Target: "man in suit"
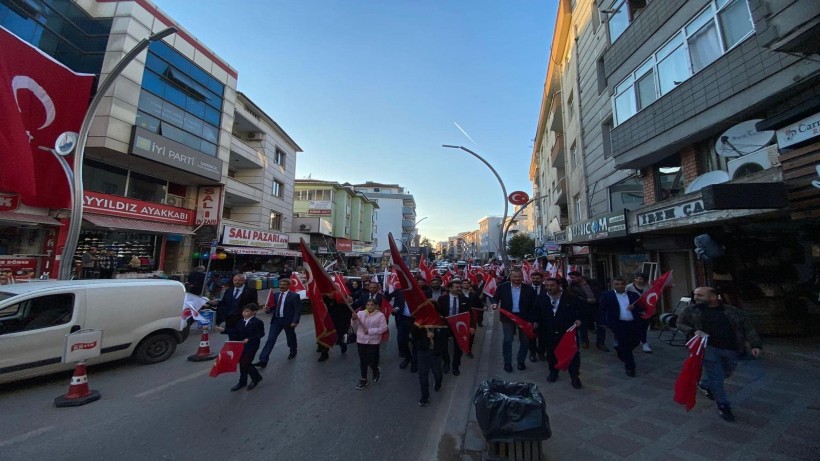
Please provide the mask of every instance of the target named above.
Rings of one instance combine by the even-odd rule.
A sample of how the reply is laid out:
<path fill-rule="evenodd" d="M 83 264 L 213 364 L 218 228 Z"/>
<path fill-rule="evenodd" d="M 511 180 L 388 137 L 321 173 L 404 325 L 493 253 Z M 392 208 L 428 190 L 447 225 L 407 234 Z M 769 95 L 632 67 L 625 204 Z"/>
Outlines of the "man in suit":
<path fill-rule="evenodd" d="M 626 292 L 626 282 L 623 277 L 617 276 L 612 279 L 613 290 L 602 293 L 599 308 L 601 312 L 600 316 L 613 332 L 617 344 L 616 349 L 619 359 L 624 362 L 626 375 L 633 378 L 636 374 L 633 350 L 640 342 L 640 329 L 644 324 L 639 320 L 643 309 L 635 304 L 639 297 L 635 292 Z"/>
<path fill-rule="evenodd" d="M 605 332 L 604 322 L 600 322 L 605 314 L 598 312 L 600 301 L 600 293 L 598 289 L 587 281 L 579 271 L 573 271 L 568 273 L 570 281 L 568 289 L 574 296 L 580 300 L 579 308 L 582 320 L 582 324 L 579 330 L 581 343 L 581 347 L 585 349 L 589 348 L 589 331 L 594 326 L 596 334 L 596 348 L 605 352 L 610 352 L 605 343 Z"/>
<path fill-rule="evenodd" d="M 239 363 L 240 376 L 238 384 L 232 387 L 231 391 L 237 391 L 247 386 L 247 390 L 251 390 L 255 388 L 262 379 L 262 376 L 252 363 L 261 343 L 261 339 L 265 334 L 263 322 L 255 316 L 259 306 L 255 303 L 251 303 L 244 306 L 241 313 L 242 319 L 234 326 L 233 330 L 224 330 L 229 336 L 233 336 L 244 343 L 244 348 Z M 249 375 L 251 380 L 250 384 L 247 383 Z"/>
<path fill-rule="evenodd" d="M 367 285 L 367 289 L 358 299 L 354 299 L 352 306 L 354 310 L 364 309 L 368 300 L 373 300 L 378 308 L 381 308 L 382 296 L 383 296 L 380 292 L 380 283 L 371 281 Z"/>
<path fill-rule="evenodd" d="M 411 342 L 410 331 L 412 323 L 410 311 L 403 294 L 401 290 L 394 290 L 386 295 L 387 300 L 393 303 L 392 313 L 395 320 L 397 345 L 399 354 L 403 359 L 399 365 L 400 369 L 405 369 L 409 364 L 411 367 L 411 372 L 417 371 L 417 362 L 411 350 Z M 371 285 L 376 284 L 371 281 Z"/>
<path fill-rule="evenodd" d="M 563 291 L 557 279 L 548 277 L 543 284 L 544 295 L 546 300 L 546 308 L 539 311 L 538 322 L 538 336 L 544 349 L 549 369 L 548 382 L 555 382 L 558 378 L 559 370 L 555 368 L 557 361 L 555 354 L 555 349 L 567 330 L 574 324 L 577 328 L 581 323 L 577 298 Z M 568 367 L 572 388 L 581 389 L 582 385 L 579 378 L 580 362 L 580 354 L 578 352 Z"/>
<path fill-rule="evenodd" d="M 480 295 L 473 287 L 472 282 L 468 279 L 461 280 L 461 292 L 468 300 L 468 304 L 471 317 L 471 328 L 475 329 L 476 327 L 481 325 L 483 321 L 484 305 Z M 475 332 L 473 331 L 470 336 L 470 348 L 472 352 L 472 347 L 475 337 Z M 473 352 L 467 353 L 468 357 L 473 358 Z"/>
<path fill-rule="evenodd" d="M 528 322 L 533 322 L 535 307 L 535 292 L 531 286 L 523 284 L 523 272 L 519 269 L 513 269 L 510 273 L 510 280 L 499 285 L 494 298 L 495 305 L 493 309 L 500 308 L 509 311 Z M 508 372 L 513 372 L 512 361 L 512 343 L 518 327 L 507 316 L 501 315 L 500 317 L 503 334 L 502 352 L 505 364 L 504 369 Z M 518 370 L 526 370 L 525 362 L 527 357 L 529 340 L 523 331 L 517 331 L 520 345 L 517 356 Z"/>
<path fill-rule="evenodd" d="M 434 277 L 430 282 L 429 287 L 425 288 L 424 292 L 427 298 L 436 301 L 441 296 L 447 293 L 447 290 L 442 287 L 442 281 L 440 277 Z"/>
<path fill-rule="evenodd" d="M 297 353 L 297 340 L 295 329 L 299 323 L 301 312 L 300 296 L 294 292 L 290 291 L 291 280 L 289 278 L 279 279 L 279 292 L 270 297 L 265 309 L 265 313 L 272 313 L 269 335 L 255 365 L 265 369 L 279 334 L 284 330 L 290 352 L 287 359 L 293 359 Z"/>
<path fill-rule="evenodd" d="M 232 277 L 233 288 L 225 290 L 222 297 L 218 302 L 217 307 L 215 323 L 218 325 L 224 322 L 226 331 L 228 332 L 229 340 L 234 341 L 239 340 L 235 338 L 236 326 L 242 318 L 242 308 L 246 305 L 251 303 L 258 304 L 258 299 L 256 290 L 247 285 L 245 276 L 242 274 L 237 274 Z"/>
<path fill-rule="evenodd" d="M 441 296 L 437 299 L 438 307 L 438 311 L 446 313 L 445 317 L 451 316 L 465 312 L 470 313 L 470 301 L 462 292 L 461 281 L 450 281 L 447 286 L 449 293 Z M 448 373 L 452 364 L 452 371 L 454 376 L 460 375 L 460 366 L 463 353 L 454 337 L 454 332 L 448 331 L 443 357 L 443 372 Z M 453 338 L 453 348 L 452 361 L 450 360 L 449 345 L 449 338 Z M 470 333 L 473 334 L 475 330 L 471 314 L 470 319 Z"/>
<path fill-rule="evenodd" d="M 540 318 L 543 312 L 547 310 L 549 304 L 546 292 L 547 291 L 543 284 L 543 275 L 540 271 L 534 270 L 530 275 L 532 286 L 535 292 L 536 297 L 535 306 L 535 318 Z M 529 346 L 529 357 L 531 362 L 538 362 L 538 355 L 542 361 L 546 361 L 545 351 L 546 349 L 539 334 L 535 340 L 531 340 Z"/>

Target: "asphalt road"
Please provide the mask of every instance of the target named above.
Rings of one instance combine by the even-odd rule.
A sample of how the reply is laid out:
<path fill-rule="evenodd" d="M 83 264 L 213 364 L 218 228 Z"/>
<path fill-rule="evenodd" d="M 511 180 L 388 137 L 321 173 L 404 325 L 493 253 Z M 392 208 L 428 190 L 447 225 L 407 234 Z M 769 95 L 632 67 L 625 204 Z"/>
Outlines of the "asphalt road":
<path fill-rule="evenodd" d="M 0 459 L 6 461 L 27 460 L 279 460 L 414 460 L 457 459 L 474 386 L 476 362 L 466 358 L 461 377 L 446 375 L 442 391 L 433 394 L 429 408 L 418 407 L 419 392 L 417 375 L 400 369 L 392 322 L 390 343 L 381 346 L 382 381 L 360 392 L 354 388 L 358 379 L 358 358 L 354 344 L 344 356 L 335 348 L 329 361 L 318 364 L 311 316 L 304 316 L 298 329 L 299 355 L 288 361 L 284 335 L 280 335 L 261 384 L 252 391 L 228 392 L 237 380 L 237 374 L 208 377 L 212 362 L 195 363 L 185 360 L 198 347 L 198 334 L 193 334 L 168 361 L 154 365 L 139 365 L 128 360 L 89 368 L 90 388 L 100 391 L 103 399 L 77 408 L 54 408 L 53 400 L 67 391 L 70 373 L 0 386 L 0 413 L 3 423 L 0 432 Z M 218 351 L 225 337 L 211 334 L 211 350 Z"/>

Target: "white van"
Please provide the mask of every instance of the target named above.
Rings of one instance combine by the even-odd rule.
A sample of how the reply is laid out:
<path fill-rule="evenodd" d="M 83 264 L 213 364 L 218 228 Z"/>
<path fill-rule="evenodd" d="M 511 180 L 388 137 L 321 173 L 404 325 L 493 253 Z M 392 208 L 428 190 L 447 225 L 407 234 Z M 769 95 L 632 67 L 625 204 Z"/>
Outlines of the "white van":
<path fill-rule="evenodd" d="M 148 279 L 121 280 L 110 280 L 46 281 L 0 286 L 0 383 L 73 369 L 74 363 L 61 364 L 66 334 L 83 329 L 103 329 L 102 353 L 99 357 L 89 360 L 89 364 L 101 363 L 133 356 L 139 363 L 156 363 L 168 359 L 187 336 L 188 328 L 180 332 L 180 322 L 185 293 L 184 287 L 179 281 Z"/>

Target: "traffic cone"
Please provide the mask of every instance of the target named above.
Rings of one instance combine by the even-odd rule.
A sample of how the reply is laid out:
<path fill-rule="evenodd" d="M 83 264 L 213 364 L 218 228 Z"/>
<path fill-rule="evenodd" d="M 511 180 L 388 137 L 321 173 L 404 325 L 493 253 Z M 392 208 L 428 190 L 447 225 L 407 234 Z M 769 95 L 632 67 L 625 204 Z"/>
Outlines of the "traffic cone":
<path fill-rule="evenodd" d="M 217 356 L 211 352 L 209 342 L 209 335 L 207 331 L 203 331 L 201 338 L 200 344 L 196 353 L 196 354 L 191 355 L 187 358 L 189 361 L 200 362 L 200 361 L 213 360 Z"/>
<path fill-rule="evenodd" d="M 101 395 L 99 391 L 95 390 L 89 390 L 88 381 L 86 371 L 86 366 L 84 362 L 79 362 L 76 366 L 71 380 L 68 392 L 63 396 L 56 397 L 54 401 L 56 407 L 67 407 L 80 406 L 100 399 Z"/>

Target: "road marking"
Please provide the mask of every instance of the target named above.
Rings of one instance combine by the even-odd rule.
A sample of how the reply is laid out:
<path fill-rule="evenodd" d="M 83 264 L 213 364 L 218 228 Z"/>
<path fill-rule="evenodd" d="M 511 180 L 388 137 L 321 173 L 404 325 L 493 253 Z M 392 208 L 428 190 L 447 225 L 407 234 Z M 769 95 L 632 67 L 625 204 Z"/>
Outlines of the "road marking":
<path fill-rule="evenodd" d="M 0 441 L 0 447 L 8 446 L 16 443 L 21 442 L 34 437 L 56 428 L 56 426 L 45 426 L 47 427 L 40 428 L 18 436 L 4 441 Z"/>
<path fill-rule="evenodd" d="M 207 368 L 195 373 L 175 380 L 153 388 L 138 394 L 136 394 L 136 397 L 141 398 L 164 390 L 175 385 L 197 378 L 210 372 L 210 368 Z"/>

